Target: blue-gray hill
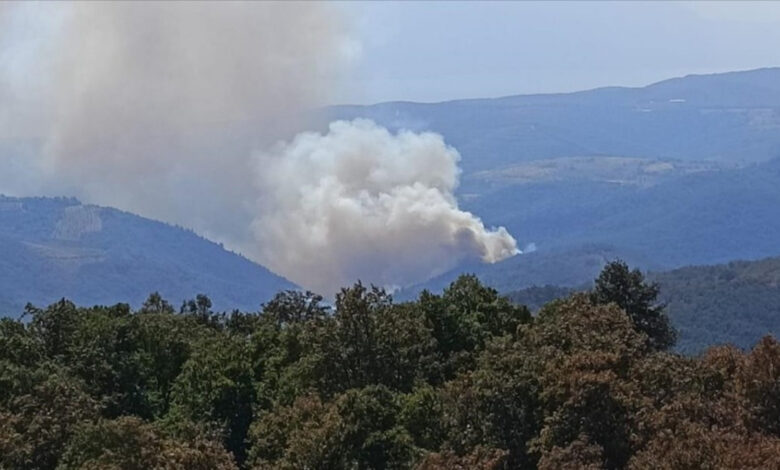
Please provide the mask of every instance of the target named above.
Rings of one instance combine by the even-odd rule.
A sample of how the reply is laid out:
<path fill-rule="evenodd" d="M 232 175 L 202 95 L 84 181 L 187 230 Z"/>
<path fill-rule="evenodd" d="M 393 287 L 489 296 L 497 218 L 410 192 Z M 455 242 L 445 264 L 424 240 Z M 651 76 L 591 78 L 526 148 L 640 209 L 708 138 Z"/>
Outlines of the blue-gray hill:
<path fill-rule="evenodd" d="M 138 307 L 150 292 L 158 291 L 174 304 L 203 292 L 211 297 L 215 308 L 255 310 L 280 290 L 294 288 L 293 284 L 264 268 L 201 237 L 190 231 L 114 209 L 82 204 L 73 198 L 22 198 L 0 197 L 0 314 L 17 316 L 27 302 L 44 306 L 64 296 L 84 305 L 126 302 Z"/>
<path fill-rule="evenodd" d="M 336 106 L 328 109 L 327 117 L 347 119 L 366 117 L 394 129 L 430 130 L 441 133 L 447 141 L 462 153 L 464 173 L 496 168 L 524 161 L 585 155 L 624 156 L 692 161 L 709 160 L 732 162 L 757 162 L 780 156 L 780 67 L 707 75 L 694 75 L 667 80 L 641 88 L 611 87 L 572 93 L 510 96 L 501 98 L 460 100 L 438 103 L 389 102 L 368 106 Z"/>

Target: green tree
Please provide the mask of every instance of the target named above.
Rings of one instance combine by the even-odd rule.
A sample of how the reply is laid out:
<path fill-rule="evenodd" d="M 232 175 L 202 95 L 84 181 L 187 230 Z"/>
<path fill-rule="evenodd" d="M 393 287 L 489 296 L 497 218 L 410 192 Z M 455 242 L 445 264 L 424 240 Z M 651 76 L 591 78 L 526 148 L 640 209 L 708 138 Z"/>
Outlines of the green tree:
<path fill-rule="evenodd" d="M 140 415 L 146 418 L 158 419 L 166 414 L 169 410 L 173 385 L 196 345 L 215 331 L 189 320 L 186 316 L 145 312 L 135 315 L 131 319 L 136 338 L 136 346 L 133 354 L 139 364 L 141 380 L 139 385 L 145 394 L 148 407 L 148 416 Z"/>
<path fill-rule="evenodd" d="M 72 302 L 62 299 L 44 310 L 36 308 L 29 304 L 25 307 L 25 316 L 31 317 L 30 325 L 34 333 L 42 342 L 46 355 L 51 358 L 67 355 L 70 342 L 77 327 L 81 313 Z"/>
<path fill-rule="evenodd" d="M 753 349 L 748 356 L 737 378 L 738 387 L 745 402 L 749 422 L 754 429 L 780 437 L 780 344 L 772 336 L 764 336 Z"/>
<path fill-rule="evenodd" d="M 209 297 L 203 294 L 197 294 L 195 299 L 184 301 L 180 309 L 180 313 L 192 314 L 204 317 L 209 317 L 213 312 L 211 311 L 212 303 Z"/>
<path fill-rule="evenodd" d="M 300 397 L 291 407 L 284 407 L 265 414 L 253 425 L 251 433 L 252 448 L 249 461 L 253 468 L 266 469 L 326 468 L 336 470 L 361 469 L 404 469 L 413 467 L 415 452 L 411 436 L 398 422 L 399 404 L 394 394 L 384 386 L 371 386 L 361 389 L 352 389 L 338 396 L 330 403 L 324 403 L 316 396 Z"/>
<path fill-rule="evenodd" d="M 296 368 L 299 378 L 327 397 L 352 388 L 360 388 L 375 384 L 381 384 L 395 390 L 410 391 L 414 386 L 416 380 L 424 380 L 428 375 L 436 373 L 435 356 L 435 343 L 423 319 L 411 305 L 394 305 L 389 295 L 381 289 L 374 287 L 368 288 L 359 283 L 350 288 L 344 289 L 337 295 L 334 315 L 325 321 L 309 321 L 300 340 L 307 346 Z"/>
<path fill-rule="evenodd" d="M 16 390 L 16 395 L 0 407 L 0 468 L 11 470 L 38 469 L 54 469 L 70 438 L 81 423 L 96 419 L 100 410 L 100 405 L 86 393 L 82 384 L 56 365 L 46 364 L 38 370 L 33 371 L 27 370 L 28 376 L 26 382 L 31 383 L 31 387 L 28 391 Z"/>
<path fill-rule="evenodd" d="M 441 417 L 441 422 L 447 433 L 446 447 L 452 449 L 459 455 L 471 454 L 481 447 L 500 449 L 506 453 L 501 460 L 510 468 L 533 468 L 536 458 L 528 452 L 529 443 L 539 433 L 542 423 L 541 389 L 535 360 L 525 347 L 504 337 L 491 343 L 480 357 L 474 370 L 465 372 L 452 381 L 445 384 L 441 391 L 444 411 Z"/>
<path fill-rule="evenodd" d="M 102 420 L 81 426 L 67 446 L 57 470 L 96 469 L 136 470 L 159 469 L 182 470 L 238 470 L 228 453 L 215 441 L 200 435 L 189 435 L 187 440 L 171 438 L 151 424 L 147 424 L 135 417 L 124 417 L 114 420 Z"/>
<path fill-rule="evenodd" d="M 6 318 L 0 318 L 0 361 L 6 361 L 12 364 L 18 365 L 33 366 L 44 360 L 45 354 L 43 342 L 28 328 L 23 323 Z"/>
<path fill-rule="evenodd" d="M 301 463 L 301 469 L 304 461 L 313 468 L 335 468 L 341 460 L 332 452 L 337 452 L 335 445 L 336 436 L 322 431 L 326 429 L 331 430 L 335 427 L 335 416 L 328 413 L 328 408 L 317 395 L 298 396 L 290 406 L 279 406 L 260 414 L 251 426 L 249 435 L 250 449 L 248 463 L 251 468 L 266 469 L 281 468 L 294 468 L 296 462 Z M 294 455 L 290 449 L 296 443 L 300 449 L 307 449 L 310 455 L 297 451 Z"/>
<path fill-rule="evenodd" d="M 432 451 L 438 450 L 446 439 L 446 432 L 444 424 L 445 410 L 445 403 L 438 389 L 424 382 L 411 392 L 400 397 L 401 409 L 399 419 L 401 424 L 413 438 L 415 446 Z"/>
<path fill-rule="evenodd" d="M 151 293 L 143 304 L 139 313 L 141 313 L 174 314 L 174 307 L 157 292 Z"/>
<path fill-rule="evenodd" d="M 604 468 L 603 450 L 600 446 L 588 443 L 587 436 L 581 436 L 565 447 L 554 447 L 543 455 L 538 466 L 538 470 L 600 470 Z"/>
<path fill-rule="evenodd" d="M 636 329 L 646 334 L 651 347 L 656 350 L 665 350 L 670 348 L 676 343 L 676 333 L 664 312 L 665 306 L 657 303 L 659 287 L 656 283 L 647 283 L 642 273 L 638 269 L 630 270 L 625 262 L 618 260 L 609 263 L 604 267 L 596 281 L 591 296 L 592 301 L 597 304 L 615 303 L 629 315 Z"/>
<path fill-rule="evenodd" d="M 465 455 L 460 455 L 450 450 L 444 450 L 440 452 L 434 452 L 426 454 L 415 468 L 417 470 L 502 470 L 506 468 L 506 451 L 491 448 L 479 447 L 470 453 Z"/>
<path fill-rule="evenodd" d="M 255 392 L 251 367 L 245 343 L 223 335 L 216 335 L 195 345 L 192 354 L 184 364 L 173 386 L 171 393 L 171 407 L 168 418 L 173 423 L 190 421 L 205 425 L 215 426 L 222 436 L 226 449 L 231 452 L 240 464 L 246 457 L 245 442 L 249 426 L 253 418 L 252 406 L 255 401 Z"/>
<path fill-rule="evenodd" d="M 540 397 L 544 423 L 532 447 L 544 458 L 549 453 L 568 448 L 573 442 L 584 439 L 591 445 L 601 447 L 606 468 L 623 468 L 633 452 L 632 437 L 634 433 L 636 412 L 641 404 L 641 398 L 636 386 L 630 379 L 631 368 L 648 355 L 649 349 L 645 335 L 635 330 L 631 321 L 624 311 L 614 304 L 594 305 L 587 296 L 578 294 L 562 301 L 553 302 L 542 309 L 533 325 L 523 332 L 522 341 L 526 344 L 538 366 L 541 389 Z"/>
<path fill-rule="evenodd" d="M 70 302 L 62 300 L 44 309 L 27 308 L 31 316 L 30 331 L 42 344 L 46 357 L 64 366 L 85 383 L 91 396 L 101 401 L 106 416 L 116 416 L 127 414 L 149 415 L 149 408 L 142 384 L 143 378 L 137 354 L 137 332 L 134 328 L 131 310 L 127 304 L 119 304 L 109 307 L 78 308 Z"/>
<path fill-rule="evenodd" d="M 415 305 L 431 331 L 442 359 L 443 373 L 446 378 L 452 378 L 458 371 L 470 369 L 474 366 L 477 356 L 491 337 L 499 335 L 514 335 L 520 325 L 528 323 L 531 319 L 530 313 L 525 307 L 512 304 L 509 300 L 498 295 L 497 290 L 484 286 L 475 275 L 462 275 L 455 281 L 439 296 L 426 291 L 421 293 Z"/>
<path fill-rule="evenodd" d="M 329 308 L 322 304 L 323 297 L 308 291 L 304 292 L 291 290 L 287 290 L 278 294 L 270 301 L 264 305 L 262 311 L 264 316 L 268 317 L 281 326 L 296 323 L 300 323 L 311 321 L 321 320 L 328 314 Z"/>

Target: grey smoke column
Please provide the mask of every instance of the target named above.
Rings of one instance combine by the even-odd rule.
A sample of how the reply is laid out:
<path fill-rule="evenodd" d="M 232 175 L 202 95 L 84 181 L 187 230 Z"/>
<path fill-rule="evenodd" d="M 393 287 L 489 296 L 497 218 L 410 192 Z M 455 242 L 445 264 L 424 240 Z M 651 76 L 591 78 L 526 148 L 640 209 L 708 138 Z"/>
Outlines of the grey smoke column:
<path fill-rule="evenodd" d="M 0 154 L 0 191 L 74 195 L 89 202 L 110 205 L 188 227 L 244 253 L 305 287 L 330 295 L 341 286 L 359 279 L 388 286 L 409 284 L 440 273 L 466 257 L 494 262 L 518 252 L 514 239 L 503 228 L 488 230 L 476 216 L 459 209 L 453 192 L 458 182 L 458 154 L 433 133 L 394 135 L 368 121 L 332 123 L 328 134 L 294 133 L 308 127 L 307 112 L 326 104 L 358 50 L 335 6 L 323 3 L 242 3 L 88 2 L 0 5 L 0 26 L 14 26 L 0 29 L 0 56 L 7 67 L 0 68 L 0 125 L 0 143 L 22 140 L 35 143 L 36 151 Z"/>
<path fill-rule="evenodd" d="M 0 32 L 0 47 L 26 50 L 21 73 L 0 78 L 13 86 L 16 109 L 37 109 L 37 118 L 23 131 L 44 142 L 36 163 L 37 185 L 47 187 L 50 193 L 69 193 L 90 201 L 121 207 L 144 215 L 180 223 L 226 241 L 240 242 L 252 217 L 247 209 L 254 197 L 248 170 L 252 151 L 300 129 L 309 109 L 322 105 L 337 84 L 336 79 L 344 66 L 343 44 L 348 38 L 338 12 L 329 5 L 316 3 L 212 2 L 81 2 L 15 6 L 5 9 L 3 17 L 13 16 L 15 24 L 39 28 L 37 38 L 20 31 Z"/>

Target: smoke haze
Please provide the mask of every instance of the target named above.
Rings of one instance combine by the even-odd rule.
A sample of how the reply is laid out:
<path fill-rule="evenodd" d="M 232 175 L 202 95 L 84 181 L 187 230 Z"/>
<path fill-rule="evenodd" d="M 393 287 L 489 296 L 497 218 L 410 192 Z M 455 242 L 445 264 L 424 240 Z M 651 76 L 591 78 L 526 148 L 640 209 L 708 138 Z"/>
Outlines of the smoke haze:
<path fill-rule="evenodd" d="M 289 140 L 296 131 L 310 127 L 308 112 L 327 103 L 359 50 L 337 8 L 326 3 L 239 3 L 92 2 L 86 3 L 0 5 L 0 165 L 0 191 L 24 195 L 74 195 L 88 202 L 112 206 L 192 228 L 247 255 L 305 287 L 327 293 L 356 279 L 388 285 L 408 284 L 441 272 L 468 256 L 493 262 L 518 252 L 513 238 L 503 229 L 488 231 L 477 217 L 458 209 L 453 192 L 458 182 L 457 153 L 434 134 L 390 133 L 367 121 L 333 123 L 325 136 L 308 132 Z M 271 144 L 286 139 L 289 144 Z"/>
<path fill-rule="evenodd" d="M 345 62 L 342 44 L 348 39 L 338 13 L 326 4 L 249 2 L 241 3 L 90 2 L 66 4 L 21 5 L 2 16 L 15 16 L 16 37 L 0 41 L 28 51 L 14 56 L 15 69 L 3 77 L 17 99 L 12 109 L 28 108 L 39 109 L 38 116 L 28 118 L 27 129 L 17 129 L 17 133 L 41 139 L 41 147 L 36 165 L 36 186 L 46 186 L 52 194 L 70 193 L 88 201 L 116 206 L 149 216 L 190 226 L 209 236 L 236 243 L 244 232 L 252 215 L 246 210 L 252 198 L 248 167 L 252 151 L 300 129 L 305 112 L 325 103 Z M 37 35 L 25 34 L 22 25 L 40 29 Z"/>
<path fill-rule="evenodd" d="M 279 144 L 273 152 L 258 156 L 258 178 L 260 192 L 263 196 L 253 228 L 258 240 L 260 262 L 277 272 L 319 291 L 328 293 L 360 277 L 390 287 L 426 279 L 450 268 L 467 257 L 476 257 L 492 263 L 518 253 L 515 241 L 504 228 L 488 231 L 477 217 L 459 209 L 453 193 L 458 183 L 458 153 L 437 134 L 402 132 L 395 135 L 367 120 L 332 122 L 328 134 L 302 133 L 288 144 Z"/>

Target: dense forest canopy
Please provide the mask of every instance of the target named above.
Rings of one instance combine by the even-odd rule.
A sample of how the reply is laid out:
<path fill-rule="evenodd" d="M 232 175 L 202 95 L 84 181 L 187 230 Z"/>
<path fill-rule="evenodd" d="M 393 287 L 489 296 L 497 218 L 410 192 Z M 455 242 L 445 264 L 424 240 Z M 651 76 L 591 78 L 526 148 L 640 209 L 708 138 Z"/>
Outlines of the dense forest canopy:
<path fill-rule="evenodd" d="M 744 349 L 750 349 L 758 339 L 767 334 L 780 335 L 780 256 L 750 261 L 735 261 L 725 264 L 709 266 L 691 266 L 668 271 L 648 273 L 647 278 L 657 283 L 660 288 L 659 299 L 666 307 L 666 313 L 678 333 L 675 351 L 687 354 L 698 354 L 715 344 L 731 344 Z M 568 296 L 577 290 L 587 290 L 590 284 L 576 288 L 549 285 L 533 287 L 505 293 L 510 300 L 528 306 L 534 313 L 550 301 Z"/>
<path fill-rule="evenodd" d="M 27 307 L 24 319 L 0 319 L 0 468 L 9 469 L 363 469 L 758 469 L 780 467 L 780 343 L 766 336 L 748 353 L 729 346 L 714 347 L 694 358 L 669 352 L 676 336 L 657 297 L 659 288 L 621 262 L 609 263 L 589 293 L 576 293 L 544 305 L 536 316 L 481 284 L 475 276 L 462 276 L 439 295 L 423 291 L 415 301 L 395 303 L 384 290 L 359 284 L 341 290 L 332 306 L 313 293 L 282 291 L 258 313 L 215 313 L 207 296 L 199 296 L 177 309 L 155 293 L 137 312 L 123 304 L 81 309 L 65 299 L 46 308 Z"/>

